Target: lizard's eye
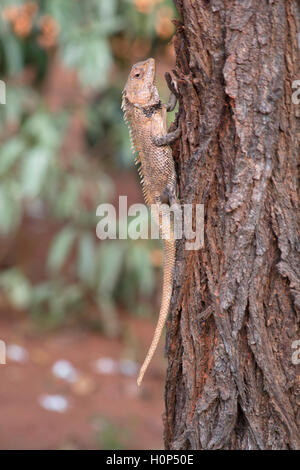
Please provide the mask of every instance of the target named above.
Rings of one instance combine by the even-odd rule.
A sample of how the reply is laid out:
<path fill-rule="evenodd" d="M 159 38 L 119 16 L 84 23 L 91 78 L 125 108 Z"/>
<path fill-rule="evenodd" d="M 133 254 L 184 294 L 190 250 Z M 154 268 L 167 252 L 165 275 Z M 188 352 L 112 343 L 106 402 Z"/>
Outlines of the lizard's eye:
<path fill-rule="evenodd" d="M 136 73 L 135 73 L 134 77 L 137 78 L 141 77 L 140 76 L 140 73 L 138 72 Z"/>

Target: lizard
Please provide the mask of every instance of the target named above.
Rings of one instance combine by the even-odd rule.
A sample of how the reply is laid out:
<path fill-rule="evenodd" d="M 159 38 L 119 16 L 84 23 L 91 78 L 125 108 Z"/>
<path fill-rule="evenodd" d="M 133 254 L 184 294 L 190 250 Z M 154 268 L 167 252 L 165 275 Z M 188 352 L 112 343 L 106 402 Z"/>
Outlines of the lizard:
<path fill-rule="evenodd" d="M 152 208 L 154 204 L 161 212 L 159 219 L 159 229 L 161 238 L 163 238 L 164 250 L 163 284 L 161 305 L 157 323 L 152 341 L 145 359 L 140 370 L 137 381 L 138 386 L 142 384 L 143 377 L 149 365 L 157 347 L 168 314 L 172 292 L 176 249 L 174 235 L 172 231 L 172 222 L 170 227 L 163 217 L 163 209 L 165 202 L 171 206 L 178 203 L 176 192 L 177 185 L 174 161 L 169 144 L 180 136 L 179 128 L 172 132 L 167 132 L 167 125 L 166 112 L 174 110 L 176 103 L 176 96 L 171 94 L 168 104 L 162 105 L 155 83 L 155 61 L 152 57 L 144 61 L 135 64 L 132 68 L 122 94 L 122 105 L 125 121 L 128 125 L 131 139 L 132 149 L 137 152 L 136 163 L 140 165 L 139 170 L 144 197 L 146 204 Z"/>

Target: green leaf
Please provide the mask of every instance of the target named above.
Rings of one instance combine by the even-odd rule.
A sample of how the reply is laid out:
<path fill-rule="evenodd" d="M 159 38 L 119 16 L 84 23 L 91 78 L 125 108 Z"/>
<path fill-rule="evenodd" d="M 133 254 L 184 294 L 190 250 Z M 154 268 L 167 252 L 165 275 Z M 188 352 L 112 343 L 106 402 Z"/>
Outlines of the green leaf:
<path fill-rule="evenodd" d="M 9 122 L 17 124 L 19 126 L 21 118 L 27 110 L 32 110 L 37 100 L 38 96 L 34 89 L 29 87 L 21 86 L 15 86 L 8 82 L 6 89 L 6 106 L 0 106 L 0 121 L 2 126 Z"/>
<path fill-rule="evenodd" d="M 82 309 L 82 303 L 84 299 L 85 292 L 81 285 L 75 284 L 67 285 L 58 277 L 57 279 L 38 284 L 33 287 L 30 313 L 41 323 L 45 326 L 54 326 L 56 325 L 70 315 L 78 312 L 78 310 Z"/>
<path fill-rule="evenodd" d="M 105 296 L 110 297 L 112 293 L 118 282 L 123 262 L 125 245 L 115 240 L 111 242 L 102 242 L 99 252 L 98 256 L 99 270 L 99 279 L 98 290 L 100 296 Z"/>
<path fill-rule="evenodd" d="M 37 111 L 28 118 L 25 123 L 22 130 L 26 136 L 35 141 L 37 145 L 46 148 L 55 150 L 61 142 L 61 134 L 62 130 L 60 126 L 64 123 L 64 116 L 61 114 L 54 116 L 43 111 Z"/>
<path fill-rule="evenodd" d="M 68 314 L 80 308 L 80 304 L 79 304 L 83 297 L 84 292 L 82 288 L 76 284 L 72 285 L 58 287 L 54 286 L 54 295 L 51 296 L 50 301 L 50 309 L 49 313 L 51 316 L 51 320 L 56 322 L 62 320 Z"/>
<path fill-rule="evenodd" d="M 78 69 L 80 79 L 83 85 L 85 86 L 97 88 L 105 86 L 107 83 L 107 77 L 112 61 L 112 57 L 109 44 L 105 39 L 101 38 L 94 34 L 88 34 L 84 35 L 80 35 L 80 43 L 78 38 L 74 38 L 74 42 L 68 41 L 63 48 L 63 60 L 67 66 L 74 67 Z"/>
<path fill-rule="evenodd" d="M 58 217 L 74 217 L 78 213 L 79 207 L 79 197 L 81 186 L 81 182 L 76 178 L 72 175 L 71 177 L 66 177 L 63 189 L 61 190 L 60 197 L 55 199 L 55 212 Z"/>
<path fill-rule="evenodd" d="M 115 0 L 109 0 L 111 1 L 103 0 L 99 0 L 101 1 L 96 4 L 97 5 L 99 13 L 99 17 L 103 19 L 114 18 L 116 14 L 117 8 L 117 1 Z"/>
<path fill-rule="evenodd" d="M 0 186 L 0 231 L 5 234 L 7 234 L 14 230 L 20 222 L 21 208 L 20 196 L 19 193 L 18 188 L 15 182 L 11 180 L 8 180 Z"/>
<path fill-rule="evenodd" d="M 2 287 L 13 306 L 17 308 L 26 308 L 30 305 L 32 293 L 32 289 L 30 284 L 24 274 L 16 269 L 11 269 L 1 274 L 0 279 L 0 286 Z"/>
<path fill-rule="evenodd" d="M 88 285 L 92 285 L 95 279 L 95 246 L 93 236 L 89 233 L 85 233 L 79 238 L 77 272 L 77 273 L 80 280 L 88 284 Z"/>
<path fill-rule="evenodd" d="M 131 248 L 131 249 L 128 253 L 126 265 L 133 274 L 137 281 L 138 288 L 141 294 L 150 295 L 153 293 L 155 282 L 154 275 L 154 271 L 150 260 L 149 251 L 148 247 L 143 243 L 135 243 Z"/>
<path fill-rule="evenodd" d="M 4 49 L 5 61 L 6 61 L 8 74 L 11 76 L 18 74 L 22 69 L 23 65 L 23 51 L 20 43 L 17 39 L 13 34 L 9 33 L 5 35 L 5 39 L 1 43 Z"/>
<path fill-rule="evenodd" d="M 8 140 L 10 141 L 5 142 L 0 151 L 0 177 L 4 174 L 13 166 L 16 161 L 21 155 L 24 150 L 25 146 L 24 142 L 21 138 L 15 137 Z"/>
<path fill-rule="evenodd" d="M 48 167 L 52 154 L 49 150 L 43 147 L 35 147 L 24 154 L 24 158 L 22 167 L 21 172 L 21 184 L 23 196 L 33 198 L 38 196 L 41 190 L 46 177 Z"/>
<path fill-rule="evenodd" d="M 50 249 L 49 255 L 48 257 L 47 266 L 50 271 L 54 273 L 59 271 L 63 265 L 70 251 L 76 235 L 75 231 L 72 228 L 68 227 L 60 231 L 56 236 L 54 240 Z"/>

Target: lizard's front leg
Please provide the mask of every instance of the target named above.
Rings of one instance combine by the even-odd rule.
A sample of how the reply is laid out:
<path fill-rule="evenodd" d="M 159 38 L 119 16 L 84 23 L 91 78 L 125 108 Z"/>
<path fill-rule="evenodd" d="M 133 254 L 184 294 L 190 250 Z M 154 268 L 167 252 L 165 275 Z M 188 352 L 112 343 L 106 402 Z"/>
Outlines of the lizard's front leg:
<path fill-rule="evenodd" d="M 182 129 L 178 128 L 174 131 L 168 132 L 164 135 L 160 136 L 153 134 L 152 137 L 152 141 L 154 145 L 159 146 L 163 146 L 171 144 L 173 142 L 181 136 L 181 130 Z M 168 112 L 173 111 L 175 107 L 177 102 L 177 98 L 175 94 L 171 92 L 167 105 L 163 105 L 164 111 L 164 113 Z"/>
<path fill-rule="evenodd" d="M 175 131 L 169 132 L 163 136 L 152 136 L 152 141 L 154 145 L 159 146 L 163 146 L 171 144 L 173 142 L 178 139 L 181 135 L 181 129 L 179 128 L 178 127 Z"/>

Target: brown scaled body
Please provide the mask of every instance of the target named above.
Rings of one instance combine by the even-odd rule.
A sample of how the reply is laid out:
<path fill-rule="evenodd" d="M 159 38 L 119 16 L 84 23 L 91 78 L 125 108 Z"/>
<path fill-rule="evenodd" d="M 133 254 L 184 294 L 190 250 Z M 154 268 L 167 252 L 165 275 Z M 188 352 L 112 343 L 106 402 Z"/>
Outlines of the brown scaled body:
<path fill-rule="evenodd" d="M 164 267 L 162 301 L 157 324 L 152 342 L 145 360 L 140 371 L 137 382 L 139 386 L 157 347 L 168 314 L 173 284 L 173 274 L 175 262 L 175 241 L 173 235 L 173 229 L 163 216 L 164 211 L 161 207 L 161 203 L 176 204 L 176 174 L 171 149 L 167 143 L 178 137 L 178 133 L 167 134 L 166 114 L 168 106 L 161 103 L 155 83 L 155 62 L 153 58 L 133 65 L 123 92 L 122 107 L 129 128 L 133 148 L 138 154 L 137 161 L 140 165 L 139 171 L 145 200 L 148 205 L 156 205 L 157 210 L 161 209 L 162 215 L 159 219 L 160 235 L 163 239 L 164 247 Z"/>

